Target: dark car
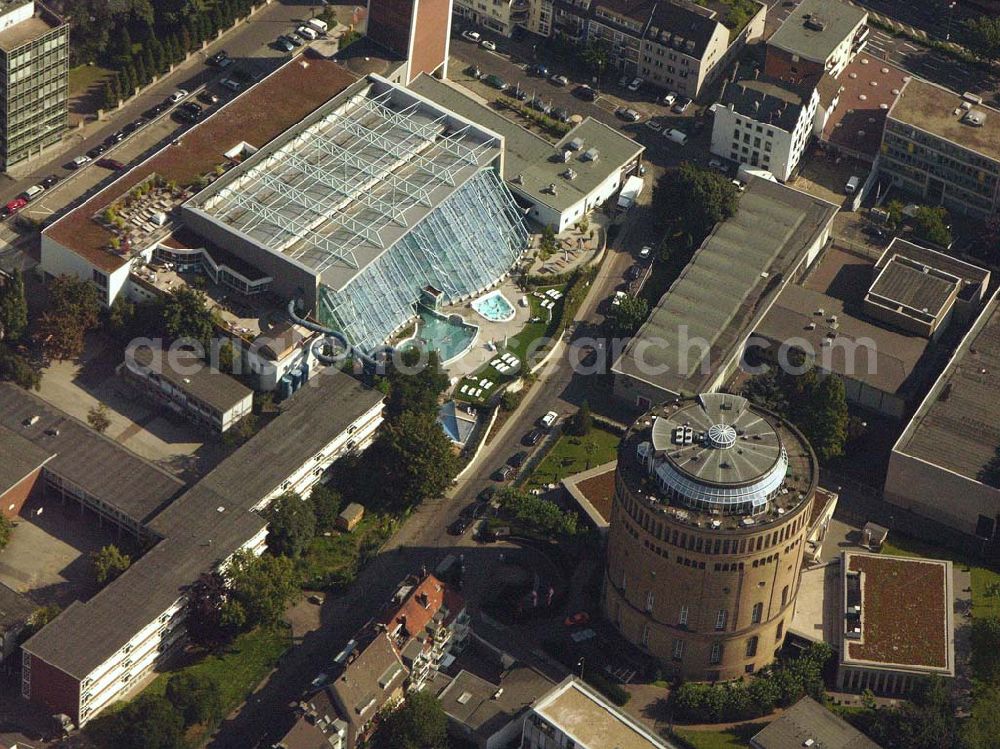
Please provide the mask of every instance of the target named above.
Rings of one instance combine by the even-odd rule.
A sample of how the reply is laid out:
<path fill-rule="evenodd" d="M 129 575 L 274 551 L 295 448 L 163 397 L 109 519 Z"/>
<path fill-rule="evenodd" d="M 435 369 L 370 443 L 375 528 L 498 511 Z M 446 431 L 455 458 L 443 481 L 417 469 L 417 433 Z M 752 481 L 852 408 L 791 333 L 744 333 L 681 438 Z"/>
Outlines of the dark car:
<path fill-rule="evenodd" d="M 284 52 L 291 52 L 295 49 L 295 45 L 285 36 L 279 36 L 274 43 L 274 47 Z"/>
<path fill-rule="evenodd" d="M 125 164 L 113 158 L 103 158 L 96 162 L 97 166 L 112 170 L 120 171 L 126 169 Z"/>
<path fill-rule="evenodd" d="M 0 220 L 5 219 L 10 216 L 11 212 L 9 208 L 5 205 L 0 207 Z"/>
<path fill-rule="evenodd" d="M 46 177 L 42 180 L 40 184 L 47 189 L 52 187 L 60 181 L 60 177 L 54 174 Z"/>
<path fill-rule="evenodd" d="M 547 78 L 550 74 L 550 70 L 543 64 L 533 64 L 527 68 L 527 72 L 529 75 L 543 78 Z"/>
<path fill-rule="evenodd" d="M 210 65 L 217 66 L 224 60 L 228 57 L 227 53 L 223 50 L 216 53 L 207 59 L 207 63 Z"/>
<path fill-rule="evenodd" d="M 503 465 L 493 473 L 493 479 L 498 482 L 502 482 L 511 478 L 514 473 L 514 469 L 508 465 Z"/>
<path fill-rule="evenodd" d="M 129 134 L 130 134 L 138 130 L 146 125 L 149 121 L 144 117 L 139 117 L 132 122 L 125 126 L 122 130 Z"/>
<path fill-rule="evenodd" d="M 167 104 L 162 102 L 154 106 L 144 112 L 144 116 L 150 119 L 157 117 L 167 110 L 170 106 Z"/>
<path fill-rule="evenodd" d="M 481 502 L 490 502 L 497 491 L 495 487 L 489 486 L 484 489 L 477 494 L 477 500 Z"/>
<path fill-rule="evenodd" d="M 520 468 L 526 460 L 528 456 L 527 451 L 520 451 L 509 457 L 507 463 L 514 468 Z"/>
<path fill-rule="evenodd" d="M 500 77 L 494 74 L 490 74 L 483 78 L 483 82 L 489 86 L 502 91 L 508 89 L 508 84 Z"/>
<path fill-rule="evenodd" d="M 87 151 L 87 156 L 92 159 L 96 158 L 102 154 L 107 150 L 107 147 L 102 144 L 100 144 Z"/>
<path fill-rule="evenodd" d="M 483 72 L 477 65 L 472 65 L 465 69 L 465 74 L 477 80 L 481 79 L 483 76 Z"/>
<path fill-rule="evenodd" d="M 551 106 L 539 97 L 534 97 L 528 104 L 529 107 L 544 114 L 549 114 L 551 111 Z"/>
<path fill-rule="evenodd" d="M 552 110 L 550 115 L 555 119 L 564 123 L 569 122 L 570 118 L 570 114 L 568 110 L 564 108 L 559 107 Z"/>
<path fill-rule="evenodd" d="M 206 90 L 199 94 L 199 100 L 206 104 L 210 105 L 218 103 L 220 101 L 220 97 L 216 94 L 212 92 Z"/>
<path fill-rule="evenodd" d="M 104 145 L 109 147 L 118 143 L 122 141 L 126 137 L 126 133 L 122 130 L 119 130 L 106 137 L 104 141 Z"/>
<path fill-rule="evenodd" d="M 455 536 L 460 536 L 467 530 L 470 524 L 469 518 L 462 516 L 458 516 L 448 527 L 448 533 Z"/>
<path fill-rule="evenodd" d="M 640 277 L 641 273 L 641 268 L 637 265 L 632 265 L 626 273 L 626 279 L 630 282 L 636 281 Z"/>
<path fill-rule="evenodd" d="M 528 97 L 527 92 L 519 86 L 506 89 L 505 93 L 519 101 L 525 101 Z"/>
<path fill-rule="evenodd" d="M 522 444 L 529 446 L 534 446 L 540 441 L 543 435 L 543 430 L 536 428 L 528 432 L 522 440 Z"/>
<path fill-rule="evenodd" d="M 579 98 L 585 101 L 594 102 L 598 97 L 598 93 L 590 86 L 583 84 L 574 89 L 572 93 Z"/>

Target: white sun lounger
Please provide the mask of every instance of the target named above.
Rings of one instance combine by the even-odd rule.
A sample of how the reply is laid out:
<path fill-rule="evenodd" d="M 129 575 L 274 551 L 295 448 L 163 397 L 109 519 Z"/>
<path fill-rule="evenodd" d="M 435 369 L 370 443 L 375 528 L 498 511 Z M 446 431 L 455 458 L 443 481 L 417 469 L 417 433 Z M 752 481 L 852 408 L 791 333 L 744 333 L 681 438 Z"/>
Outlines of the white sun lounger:
<path fill-rule="evenodd" d="M 478 398 L 482 396 L 483 390 L 481 389 L 476 389 L 474 393 L 474 396 Z"/>
<path fill-rule="evenodd" d="M 460 393 L 463 394 L 468 394 L 468 385 L 462 385 L 460 389 Z"/>
<path fill-rule="evenodd" d="M 494 383 L 489 381 L 484 381 L 483 388 L 485 390 L 489 390 L 493 387 Z"/>

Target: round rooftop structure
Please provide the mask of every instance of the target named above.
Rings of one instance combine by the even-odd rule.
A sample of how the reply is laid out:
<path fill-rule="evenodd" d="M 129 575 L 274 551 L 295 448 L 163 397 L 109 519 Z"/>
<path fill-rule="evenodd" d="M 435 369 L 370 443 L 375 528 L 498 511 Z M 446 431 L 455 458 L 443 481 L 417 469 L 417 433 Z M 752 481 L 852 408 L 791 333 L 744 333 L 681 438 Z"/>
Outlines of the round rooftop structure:
<path fill-rule="evenodd" d="M 742 397 L 723 393 L 708 393 L 691 400 L 667 415 L 658 416 L 652 425 L 650 441 L 639 446 L 639 455 L 672 503 L 682 504 L 695 509 L 726 514 L 756 514 L 765 510 L 769 501 L 781 488 L 789 469 L 788 455 L 777 430 L 767 415 Z"/>

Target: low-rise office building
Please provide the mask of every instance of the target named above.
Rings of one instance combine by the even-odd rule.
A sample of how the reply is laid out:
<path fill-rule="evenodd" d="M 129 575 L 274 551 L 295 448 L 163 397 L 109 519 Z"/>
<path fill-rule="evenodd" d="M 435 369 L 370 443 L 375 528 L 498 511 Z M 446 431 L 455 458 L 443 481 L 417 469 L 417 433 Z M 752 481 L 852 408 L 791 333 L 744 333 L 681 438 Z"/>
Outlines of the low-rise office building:
<path fill-rule="evenodd" d="M 0 88 L 4 92 L 0 100 L 0 163 L 5 172 L 36 158 L 46 149 L 62 141 L 68 122 L 69 25 L 43 5 L 32 0 L 6 0 L 0 7 Z"/>
<path fill-rule="evenodd" d="M 164 350 L 158 346 L 139 345 L 130 347 L 126 354 L 122 371 L 134 382 L 154 399 L 211 431 L 222 434 L 226 432 L 244 417 L 252 413 L 253 391 L 231 376 L 213 368 L 199 357 L 188 351 L 170 349 Z"/>
<path fill-rule="evenodd" d="M 969 94 L 961 95 L 916 77 L 911 77 L 888 113 L 882 138 L 879 166 L 880 174 L 889 178 L 895 186 L 927 203 L 943 205 L 951 211 L 984 218 L 1000 210 L 1000 112 L 984 105 L 979 97 Z"/>
<path fill-rule="evenodd" d="M 742 195 L 735 215 L 715 227 L 612 366 L 615 395 L 641 409 L 681 396 L 718 390 L 739 368 L 747 338 L 772 306 L 782 288 L 802 277 L 828 242 L 837 206 L 805 193 L 755 176 Z"/>
<path fill-rule="evenodd" d="M 996 394 L 1000 389 L 1000 301 L 995 293 L 961 342 L 944 371 L 932 386 L 894 446 L 890 456 L 884 491 L 885 500 L 969 537 L 995 543 L 1000 538 L 1000 478 L 996 466 L 996 457 L 1000 444 L 1000 416 Z"/>
<path fill-rule="evenodd" d="M 572 129 L 554 145 L 471 98 L 456 87 L 423 75 L 409 87 L 418 93 L 503 136 L 502 177 L 517 201 L 533 219 L 560 232 L 580 221 L 615 195 L 629 176 L 635 173 L 644 153 L 644 147 L 615 129 L 589 117 Z"/>
<path fill-rule="evenodd" d="M 815 87 L 759 76 L 751 79 L 740 80 L 726 85 L 714 116 L 711 146 L 712 153 L 739 164 L 745 164 L 767 170 L 778 180 L 785 182 L 793 175 L 813 133 L 820 95 Z"/>
<path fill-rule="evenodd" d="M 851 60 L 864 46 L 868 37 L 867 13 L 865 9 L 841 0 L 802 0 L 767 42 L 765 74 L 773 77 L 798 80 L 811 79 L 814 85 L 825 73 L 836 79 Z"/>
<path fill-rule="evenodd" d="M 122 574 L 85 603 L 75 602 L 22 646 L 22 695 L 49 712 L 67 714 L 76 725 L 83 725 L 116 700 L 126 697 L 150 670 L 167 659 L 185 639 L 185 590 L 203 573 L 223 568 L 234 553 L 244 550 L 259 554 L 266 546 L 267 524 L 261 512 L 275 497 L 290 491 L 304 496 L 338 458 L 365 448 L 382 420 L 382 394 L 366 388 L 347 375 L 330 368 L 287 401 L 276 418 L 178 498 L 144 516 L 142 534 L 152 542 L 151 548 Z M 105 480 L 145 498 L 149 491 L 131 486 L 126 464 L 103 465 Z M 79 436 L 71 454 L 102 438 L 92 433 Z"/>
<path fill-rule="evenodd" d="M 614 747 L 633 749 L 675 749 L 674 746 L 616 707 L 586 683 L 570 676 L 537 701 L 532 707 L 524 721 L 520 749 L 561 749 L 572 745 L 581 749 L 606 749 Z"/>

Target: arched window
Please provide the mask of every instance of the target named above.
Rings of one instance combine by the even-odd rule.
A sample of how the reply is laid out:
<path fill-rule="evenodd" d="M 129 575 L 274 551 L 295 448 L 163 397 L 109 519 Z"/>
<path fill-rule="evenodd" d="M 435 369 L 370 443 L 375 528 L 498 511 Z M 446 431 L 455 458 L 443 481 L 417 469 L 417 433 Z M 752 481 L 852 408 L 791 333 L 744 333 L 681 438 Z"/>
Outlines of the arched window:
<path fill-rule="evenodd" d="M 753 606 L 751 619 L 752 623 L 756 624 L 761 622 L 762 616 L 762 611 L 763 605 L 760 601 Z"/>

